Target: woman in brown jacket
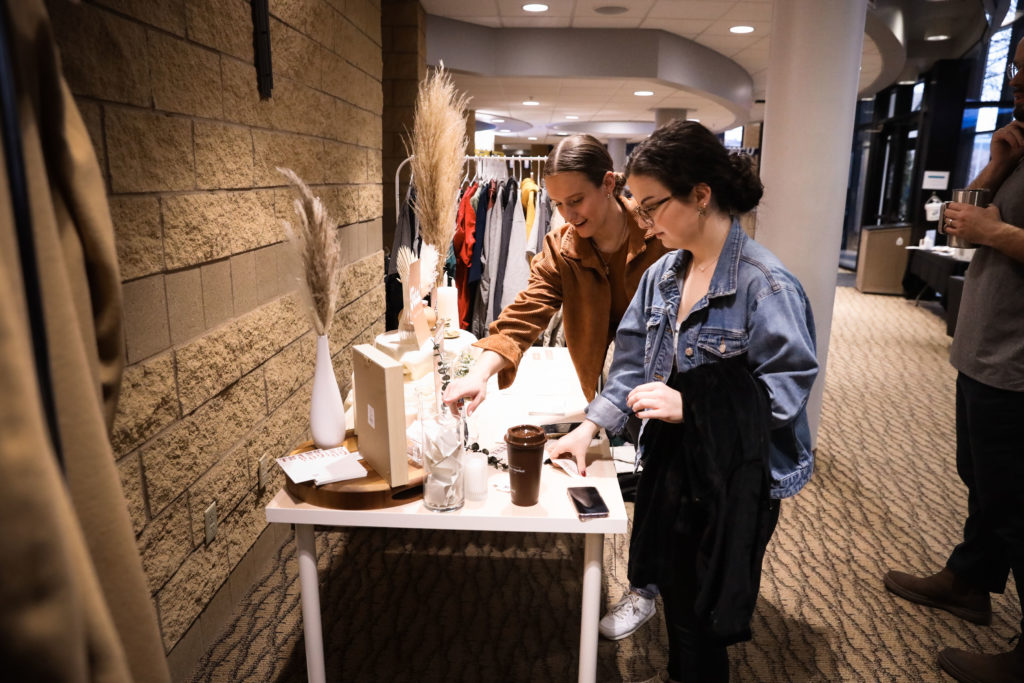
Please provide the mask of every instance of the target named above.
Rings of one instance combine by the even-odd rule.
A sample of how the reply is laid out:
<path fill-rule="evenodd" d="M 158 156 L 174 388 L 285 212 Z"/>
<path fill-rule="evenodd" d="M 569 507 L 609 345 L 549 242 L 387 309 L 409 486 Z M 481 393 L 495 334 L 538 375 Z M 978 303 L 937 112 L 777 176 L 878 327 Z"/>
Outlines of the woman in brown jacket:
<path fill-rule="evenodd" d="M 546 236 L 542 251 L 533 258 L 528 285 L 489 327 L 489 335 L 473 344 L 484 350 L 467 375 L 451 383 L 443 396 L 446 403 L 457 412 L 461 399 L 470 415 L 485 398 L 487 380 L 497 372 L 501 389 L 512 384 L 523 352 L 535 342 L 561 306 L 566 344 L 587 400 L 594 398 L 607 349 L 644 271 L 667 251 L 658 240 L 647 236 L 634 216 L 635 202 L 621 195 L 623 177 L 614 173 L 612 159 L 601 142 L 589 135 L 575 135 L 562 139 L 549 154 L 545 167 L 545 180 L 549 196 L 567 223 Z"/>

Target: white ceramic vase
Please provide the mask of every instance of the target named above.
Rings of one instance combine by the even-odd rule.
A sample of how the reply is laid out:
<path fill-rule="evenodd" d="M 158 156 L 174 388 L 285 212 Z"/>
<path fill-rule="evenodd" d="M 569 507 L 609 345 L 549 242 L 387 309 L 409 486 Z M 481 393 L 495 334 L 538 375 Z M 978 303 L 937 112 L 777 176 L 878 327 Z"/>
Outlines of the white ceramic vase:
<path fill-rule="evenodd" d="M 317 351 L 310 412 L 310 427 L 314 443 L 319 449 L 333 448 L 341 445 L 345 437 L 346 427 L 344 406 L 333 367 L 327 335 L 320 335 L 317 339 Z"/>

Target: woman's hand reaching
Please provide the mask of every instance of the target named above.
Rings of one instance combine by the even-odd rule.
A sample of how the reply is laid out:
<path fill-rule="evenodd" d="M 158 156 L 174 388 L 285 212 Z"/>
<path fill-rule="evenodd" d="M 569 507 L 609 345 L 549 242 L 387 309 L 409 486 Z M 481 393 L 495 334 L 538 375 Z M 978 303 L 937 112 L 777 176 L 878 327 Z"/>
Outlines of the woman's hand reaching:
<path fill-rule="evenodd" d="M 580 474 L 586 476 L 586 452 L 599 429 L 598 425 L 588 420 L 584 420 L 578 427 L 559 439 L 548 443 L 546 450 L 549 457 L 553 459 L 565 454 L 572 455 L 576 460 Z"/>
<path fill-rule="evenodd" d="M 463 400 L 468 400 L 468 404 L 465 404 L 466 416 L 470 416 L 486 396 L 486 392 L 488 377 L 481 377 L 478 373 L 470 372 L 466 376 L 456 379 L 449 384 L 444 393 L 442 398 L 444 402 L 456 416 L 460 414 L 460 408 L 463 404 Z"/>

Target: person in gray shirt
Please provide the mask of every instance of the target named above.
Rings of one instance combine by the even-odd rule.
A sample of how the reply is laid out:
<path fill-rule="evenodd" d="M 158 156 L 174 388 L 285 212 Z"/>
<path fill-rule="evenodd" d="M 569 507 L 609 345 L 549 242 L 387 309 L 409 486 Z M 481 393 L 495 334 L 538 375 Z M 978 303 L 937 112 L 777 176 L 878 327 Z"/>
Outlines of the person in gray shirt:
<path fill-rule="evenodd" d="M 1014 95 L 1014 121 L 993 133 L 990 160 L 970 188 L 988 188 L 996 194 L 987 209 L 953 202 L 946 211 L 946 231 L 979 245 L 966 275 L 961 306 L 949 359 L 958 372 L 956 387 L 956 461 L 958 473 L 968 490 L 968 512 L 963 531 L 963 541 L 954 548 L 941 572 L 924 578 L 890 570 L 885 577 L 886 588 L 904 599 L 945 610 L 975 623 L 991 623 L 990 592 L 1002 593 L 1012 569 L 1024 611 L 1024 431 L 1020 426 L 1024 413 L 1024 72 L 1024 40 L 1019 42 L 1007 72 Z M 1008 652 L 987 655 L 949 648 L 938 655 L 939 665 L 958 681 L 995 682 L 1024 681 L 1024 647 L 1018 633 L 1016 648 Z"/>

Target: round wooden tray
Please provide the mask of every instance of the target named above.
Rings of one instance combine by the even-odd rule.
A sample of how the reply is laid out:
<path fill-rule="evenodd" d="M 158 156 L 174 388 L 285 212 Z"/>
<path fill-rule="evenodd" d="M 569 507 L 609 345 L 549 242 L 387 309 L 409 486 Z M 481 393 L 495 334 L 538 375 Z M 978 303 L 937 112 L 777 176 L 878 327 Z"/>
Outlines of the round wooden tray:
<path fill-rule="evenodd" d="M 363 478 L 353 479 L 317 486 L 311 482 L 296 484 L 286 476 L 285 488 L 293 496 L 307 503 L 325 508 L 359 510 L 388 508 L 404 504 L 422 498 L 424 473 L 423 469 L 409 462 L 409 482 L 405 485 L 393 488 L 364 460 L 359 460 L 368 473 Z M 358 451 L 358 442 L 353 430 L 348 430 L 343 445 L 351 451 Z M 290 455 L 304 452 L 315 449 L 312 441 L 308 441 L 291 452 Z"/>

